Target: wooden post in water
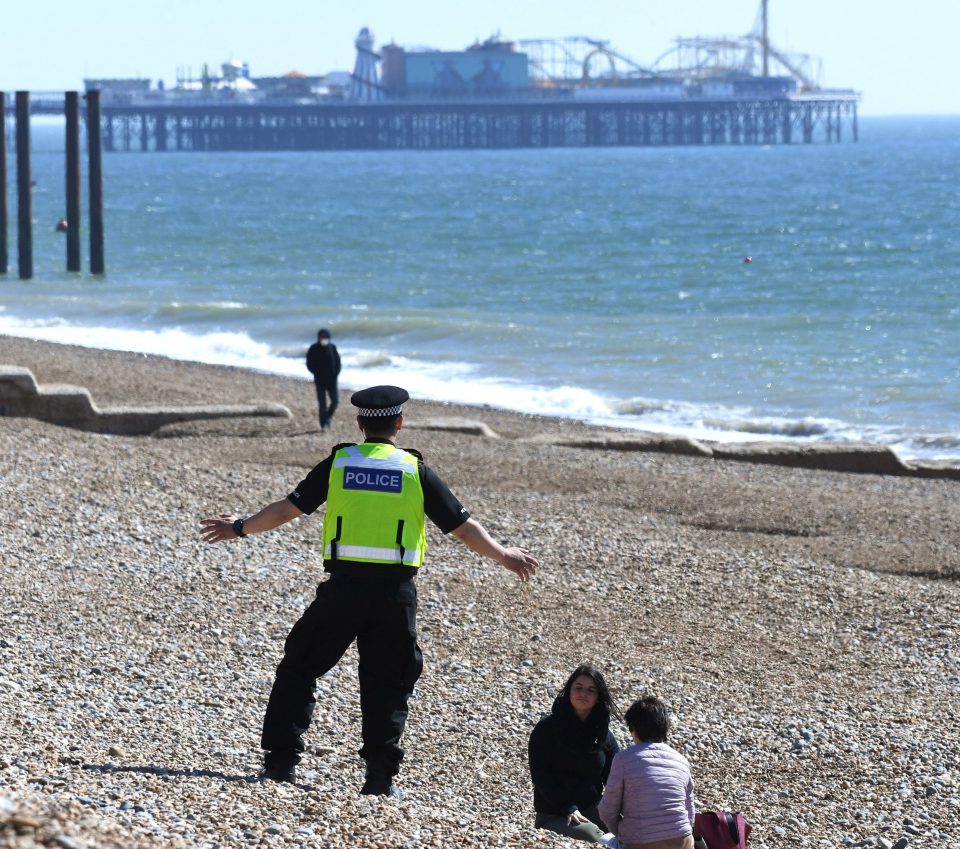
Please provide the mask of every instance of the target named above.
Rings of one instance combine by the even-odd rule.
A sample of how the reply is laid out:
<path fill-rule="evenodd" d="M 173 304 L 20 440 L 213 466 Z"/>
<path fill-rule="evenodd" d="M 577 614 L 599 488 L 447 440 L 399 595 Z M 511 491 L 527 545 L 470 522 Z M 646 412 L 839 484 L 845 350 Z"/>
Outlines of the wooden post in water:
<path fill-rule="evenodd" d="M 30 140 L 29 91 L 16 91 L 16 136 L 18 203 L 18 266 L 20 279 L 31 279 L 33 273 L 32 250 L 32 212 L 31 199 L 32 193 L 30 159 Z"/>
<path fill-rule="evenodd" d="M 6 274 L 8 270 L 8 228 L 7 185 L 6 136 L 6 108 L 5 93 L 0 90 L 0 274 Z"/>
<path fill-rule="evenodd" d="M 79 137 L 79 93 L 75 91 L 65 92 L 66 164 L 66 204 L 65 215 L 67 224 L 66 237 L 66 267 L 68 271 L 81 272 L 80 228 L 81 204 L 80 206 L 81 187 Z"/>
<path fill-rule="evenodd" d="M 103 208 L 101 117 L 100 90 L 91 90 L 86 93 L 87 107 L 87 125 L 90 237 L 90 271 L 94 274 L 104 274 L 104 241 Z"/>

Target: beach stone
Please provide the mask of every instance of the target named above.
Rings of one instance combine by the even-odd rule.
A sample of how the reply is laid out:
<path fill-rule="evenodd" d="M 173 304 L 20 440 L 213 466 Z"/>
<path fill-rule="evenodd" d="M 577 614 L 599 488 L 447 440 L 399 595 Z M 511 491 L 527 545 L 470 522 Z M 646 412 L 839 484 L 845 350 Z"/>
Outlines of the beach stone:
<path fill-rule="evenodd" d="M 194 429 L 169 438 L 107 437 L 24 419 L 0 419 L 0 451 L 5 493 L 0 604 L 2 675 L 23 687 L 14 697 L 0 689 L 0 725 L 4 730 L 3 796 L 15 800 L 17 814 L 42 821 L 37 837 L 62 833 L 96 849 L 333 846 L 367 849 L 402 846 L 558 847 L 566 841 L 534 828 L 526 749 L 530 731 L 576 664 L 594 662 L 603 670 L 620 710 L 646 692 L 663 696 L 675 717 L 671 743 L 690 757 L 700 808 L 748 811 L 758 845 L 790 844 L 791 849 L 872 845 L 866 834 L 950 847 L 960 807 L 954 764 L 960 736 L 942 714 L 959 686 L 955 625 L 960 619 L 955 481 L 902 476 L 862 476 L 743 463 L 716 463 L 664 452 L 580 451 L 502 437 L 498 442 L 440 430 L 421 435 L 432 465 L 496 539 L 528 548 L 543 566 L 527 586 L 428 525 L 430 556 L 418 580 L 420 640 L 427 662 L 410 703 L 399 782 L 408 799 L 374 802 L 356 793 L 363 780 L 356 650 L 322 679 L 302 774 L 318 772 L 305 788 L 255 783 L 263 707 L 290 627 L 324 579 L 317 553 L 321 514 L 243 543 L 207 546 L 197 540 L 193 520 L 219 509 L 247 513 L 289 491 L 330 447 L 318 443 L 312 385 L 247 372 L 6 339 L 0 334 L 0 349 L 48 350 L 57 380 L 83 383 L 106 401 L 193 403 L 201 393 L 212 398 L 276 397 L 295 412 L 287 433 Z M 499 434 L 599 435 L 583 425 L 483 410 L 482 416 Z M 412 401 L 411 418 L 444 417 L 448 408 Z M 102 765 L 110 746 L 125 749 L 127 757 Z M 66 516 L 52 531 L 48 520 L 51 503 Z M 622 746 L 629 739 L 620 720 L 610 726 Z M 156 516 L 174 517 L 157 531 Z M 795 739 L 808 747 L 790 756 Z"/>

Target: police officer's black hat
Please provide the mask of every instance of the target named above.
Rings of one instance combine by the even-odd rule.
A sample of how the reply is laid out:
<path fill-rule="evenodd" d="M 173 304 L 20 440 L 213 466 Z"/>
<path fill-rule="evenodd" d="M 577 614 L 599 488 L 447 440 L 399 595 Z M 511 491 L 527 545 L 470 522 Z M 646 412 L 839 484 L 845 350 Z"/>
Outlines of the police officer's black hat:
<path fill-rule="evenodd" d="M 351 397 L 351 402 L 358 410 L 359 416 L 395 416 L 401 414 L 403 405 L 409 398 L 409 393 L 403 388 L 390 385 L 380 385 L 367 388 L 354 393 Z"/>

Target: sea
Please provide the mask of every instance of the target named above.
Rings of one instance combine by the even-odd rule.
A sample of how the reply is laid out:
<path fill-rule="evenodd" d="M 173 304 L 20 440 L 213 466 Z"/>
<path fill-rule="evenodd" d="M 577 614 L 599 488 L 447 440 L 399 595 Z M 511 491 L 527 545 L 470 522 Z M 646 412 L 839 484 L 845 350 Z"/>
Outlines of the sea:
<path fill-rule="evenodd" d="M 105 276 L 65 272 L 65 243 L 54 224 L 65 214 L 63 122 L 36 118 L 32 127 L 34 278 L 18 280 L 14 150 L 8 138 L 10 271 L 0 278 L 0 334 L 256 369 L 306 379 L 303 354 L 321 326 L 330 330 L 343 358 L 342 384 L 354 388 L 383 382 L 404 385 L 415 397 L 486 406 L 717 441 L 864 441 L 891 446 L 906 460 L 957 460 L 960 448 L 960 117 L 860 118 L 859 141 L 812 145 L 365 152 L 105 153 Z M 87 208 L 83 210 L 84 268 L 87 252 Z"/>

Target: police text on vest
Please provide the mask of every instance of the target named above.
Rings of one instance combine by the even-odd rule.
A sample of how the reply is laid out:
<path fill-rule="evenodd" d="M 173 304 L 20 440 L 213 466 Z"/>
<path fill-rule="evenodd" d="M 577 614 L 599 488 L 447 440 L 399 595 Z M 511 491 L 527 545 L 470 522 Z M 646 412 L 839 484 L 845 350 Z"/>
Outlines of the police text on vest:
<path fill-rule="evenodd" d="M 403 474 L 399 471 L 381 471 L 367 468 L 351 467 L 344 467 L 343 488 L 353 490 L 367 490 L 385 492 L 400 493 L 402 489 L 402 482 Z"/>

